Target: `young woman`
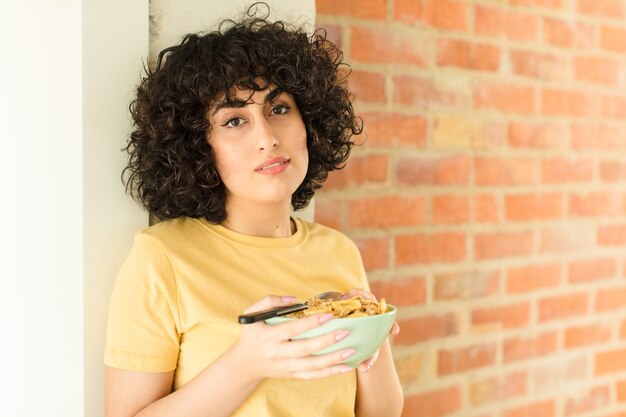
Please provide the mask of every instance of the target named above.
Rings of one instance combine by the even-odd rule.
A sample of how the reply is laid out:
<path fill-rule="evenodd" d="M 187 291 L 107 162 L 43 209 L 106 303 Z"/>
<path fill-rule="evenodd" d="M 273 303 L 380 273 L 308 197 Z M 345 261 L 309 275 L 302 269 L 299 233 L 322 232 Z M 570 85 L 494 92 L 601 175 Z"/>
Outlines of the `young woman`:
<path fill-rule="evenodd" d="M 350 348 L 323 355 L 312 354 L 348 336 L 344 330 L 304 341 L 291 341 L 294 336 L 332 319 L 328 314 L 316 315 L 273 327 L 260 323 L 241 325 L 236 321 L 239 314 L 286 305 L 328 290 L 372 298 L 358 250 L 348 238 L 334 230 L 290 216 L 291 210 L 304 208 L 330 172 L 343 166 L 353 145 L 351 136 L 362 131 L 339 72 L 343 56 L 321 33 L 309 36 L 301 29 L 249 15 L 241 20 L 224 22 L 218 31 L 202 35 L 187 35 L 181 44 L 162 51 L 155 69 L 142 80 L 131 109 L 135 127 L 128 145 L 129 163 L 125 171 L 127 188 L 146 209 L 164 221 L 137 233 L 133 247 L 118 276 L 111 299 L 106 350 L 106 417 L 150 416 L 274 416 L 400 416 L 404 400 L 387 340 L 376 354 L 354 370 L 341 363 L 354 352 Z"/>

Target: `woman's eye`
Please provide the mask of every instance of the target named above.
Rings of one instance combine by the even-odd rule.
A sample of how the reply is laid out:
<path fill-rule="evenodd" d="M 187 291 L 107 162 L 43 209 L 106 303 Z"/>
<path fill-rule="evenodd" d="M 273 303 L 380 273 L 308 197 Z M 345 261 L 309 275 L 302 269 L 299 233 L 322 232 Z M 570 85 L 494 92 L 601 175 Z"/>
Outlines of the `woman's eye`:
<path fill-rule="evenodd" d="M 278 115 L 287 113 L 289 111 L 290 107 L 286 105 L 282 104 L 281 105 L 277 105 L 273 107 L 272 106 L 271 113 L 273 115 Z"/>
<path fill-rule="evenodd" d="M 239 117 L 234 117 L 229 119 L 222 125 L 225 127 L 237 127 L 243 124 L 244 122 L 245 121 L 241 118 Z"/>

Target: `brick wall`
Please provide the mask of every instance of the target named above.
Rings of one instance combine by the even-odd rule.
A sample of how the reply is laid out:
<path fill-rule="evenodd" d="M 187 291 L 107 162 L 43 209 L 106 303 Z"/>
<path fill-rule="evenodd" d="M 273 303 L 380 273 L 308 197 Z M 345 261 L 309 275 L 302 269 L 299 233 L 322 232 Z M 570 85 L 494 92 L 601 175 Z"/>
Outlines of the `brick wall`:
<path fill-rule="evenodd" d="M 347 233 L 361 248 L 374 292 L 398 306 L 402 333 L 393 340 L 395 358 L 406 396 L 405 417 L 550 417 L 555 416 L 626 417 L 626 50 L 626 0 L 317 0 L 317 21 L 342 48 L 353 70 L 348 82 L 355 97 L 355 108 L 365 121 L 367 142 L 356 149 L 345 170 L 333 174 L 316 199 L 317 220 Z"/>

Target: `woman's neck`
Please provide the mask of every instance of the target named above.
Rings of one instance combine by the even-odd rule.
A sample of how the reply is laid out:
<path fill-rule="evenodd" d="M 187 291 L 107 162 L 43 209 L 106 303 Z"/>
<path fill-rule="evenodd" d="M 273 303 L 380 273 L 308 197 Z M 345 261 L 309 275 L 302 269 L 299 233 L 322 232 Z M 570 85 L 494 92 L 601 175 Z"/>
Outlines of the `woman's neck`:
<path fill-rule="evenodd" d="M 290 205 L 264 207 L 260 207 L 256 205 L 253 207 L 244 207 L 240 205 L 235 206 L 227 204 L 227 218 L 221 223 L 224 227 L 237 232 L 253 236 L 261 237 L 282 238 L 291 236 L 295 231 L 295 224 L 291 219 Z"/>

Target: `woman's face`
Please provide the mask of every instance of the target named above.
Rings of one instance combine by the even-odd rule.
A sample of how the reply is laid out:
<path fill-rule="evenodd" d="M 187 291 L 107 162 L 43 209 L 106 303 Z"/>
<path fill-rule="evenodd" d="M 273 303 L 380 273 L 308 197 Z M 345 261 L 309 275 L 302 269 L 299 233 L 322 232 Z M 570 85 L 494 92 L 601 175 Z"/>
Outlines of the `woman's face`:
<path fill-rule="evenodd" d="M 208 140 L 213 150 L 216 161 L 216 168 L 227 189 L 227 205 L 236 202 L 260 204 L 290 203 L 292 195 L 304 179 L 308 168 L 308 156 L 305 126 L 294 99 L 287 93 L 283 92 L 274 97 L 272 91 L 274 87 L 270 85 L 267 89 L 253 93 L 249 90 L 238 90 L 234 96 L 246 104 L 242 107 L 233 107 L 224 101 L 216 103 L 209 112 L 209 120 L 212 126 Z"/>

